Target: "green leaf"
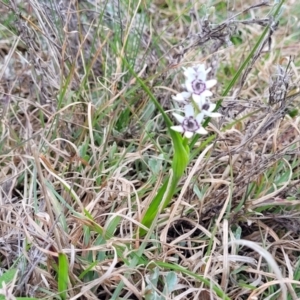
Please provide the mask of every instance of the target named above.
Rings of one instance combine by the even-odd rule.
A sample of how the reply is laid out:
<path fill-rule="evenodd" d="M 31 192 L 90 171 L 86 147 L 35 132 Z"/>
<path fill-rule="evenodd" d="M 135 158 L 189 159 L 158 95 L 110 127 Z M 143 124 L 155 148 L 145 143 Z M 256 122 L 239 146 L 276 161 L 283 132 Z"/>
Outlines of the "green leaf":
<path fill-rule="evenodd" d="M 120 223 L 121 219 L 121 216 L 117 216 L 119 215 L 115 216 L 114 216 L 111 218 L 109 220 L 106 224 L 105 227 L 105 233 L 107 238 L 109 239 L 113 237 L 113 235 L 117 228 Z"/>
<path fill-rule="evenodd" d="M 68 279 L 69 279 L 68 272 L 68 261 L 67 256 L 63 253 L 59 253 L 58 262 L 58 291 L 62 300 L 63 300 L 67 299 Z"/>
<path fill-rule="evenodd" d="M 90 266 L 89 266 L 80 274 L 78 278 L 81 280 L 91 271 L 92 271 L 95 266 L 99 264 L 99 261 L 96 260 L 96 261 L 90 264 Z"/>
<path fill-rule="evenodd" d="M 172 272 L 167 273 L 165 282 L 166 284 L 165 288 L 164 289 L 163 293 L 165 296 L 169 296 L 175 289 L 178 283 L 178 281 L 177 274 L 175 272 L 171 271 Z"/>
<path fill-rule="evenodd" d="M 293 109 L 288 110 L 288 112 L 287 112 L 290 117 L 293 118 L 299 115 L 299 110 L 295 108 Z"/>
<path fill-rule="evenodd" d="M 131 66 L 124 57 L 122 59 L 129 71 L 134 77 L 148 95 L 150 99 L 161 114 L 167 126 L 169 135 L 170 135 L 173 143 L 174 149 L 174 155 L 172 165 L 172 170 L 173 172 L 171 182 L 169 182 L 169 178 L 165 179 L 165 180 L 157 195 L 153 199 L 142 220 L 142 224 L 149 228 L 159 211 L 159 208 L 162 207 L 162 209 L 166 208 L 170 202 L 176 190 L 177 184 L 184 172 L 188 164 L 189 160 L 189 151 L 188 140 L 183 138 L 179 133 L 172 130 L 170 128 L 173 124 L 169 117 L 151 92 L 150 90 L 143 80 L 136 74 Z M 140 236 L 146 235 L 146 231 L 143 229 L 139 229 Z M 164 204 L 160 205 L 164 198 Z M 165 195 L 168 186 L 167 196 Z"/>
<path fill-rule="evenodd" d="M 188 141 L 187 139 L 183 139 L 177 132 L 171 132 L 172 141 L 173 141 L 174 150 L 174 154 L 172 166 L 173 173 L 176 178 L 181 178 L 181 177 L 184 173 L 189 161 L 189 153 L 190 155 L 189 147 L 187 143 Z M 173 134 L 175 133 L 176 135 Z"/>
<path fill-rule="evenodd" d="M 207 278 L 205 278 L 205 277 L 188 270 L 180 266 L 175 264 L 167 263 L 159 261 L 155 261 L 157 262 L 152 262 L 159 266 L 168 270 L 173 270 L 177 272 L 181 272 L 182 273 L 190 276 L 195 279 L 196 279 L 201 282 L 209 288 L 210 288 L 222 299 L 227 300 L 231 300 L 221 288 L 212 282 Z"/>
<path fill-rule="evenodd" d="M 11 269 L 7 271 L 0 277 L 0 288 L 4 287 L 3 286 L 3 283 L 8 284 L 12 281 L 13 281 L 14 277 L 15 277 L 18 270 L 16 269 Z M 27 297 L 16 297 L 17 300 L 38 300 L 37 298 Z M 4 300 L 6 299 L 4 295 L 0 295 L 0 300 Z"/>
<path fill-rule="evenodd" d="M 158 267 L 155 267 L 153 270 L 152 274 L 149 277 L 149 279 L 151 283 L 154 286 L 152 287 L 157 287 L 157 285 L 159 277 L 159 271 L 160 271 Z"/>
<path fill-rule="evenodd" d="M 161 171 L 162 167 L 163 156 L 162 154 L 157 158 L 150 158 L 148 164 L 150 169 L 153 174 L 153 175 L 158 176 L 160 171 Z"/>
<path fill-rule="evenodd" d="M 6 284 L 10 283 L 14 278 L 18 270 L 16 269 L 11 269 L 7 271 L 0 277 L 0 288 L 4 287 L 3 286 L 3 281 Z"/>

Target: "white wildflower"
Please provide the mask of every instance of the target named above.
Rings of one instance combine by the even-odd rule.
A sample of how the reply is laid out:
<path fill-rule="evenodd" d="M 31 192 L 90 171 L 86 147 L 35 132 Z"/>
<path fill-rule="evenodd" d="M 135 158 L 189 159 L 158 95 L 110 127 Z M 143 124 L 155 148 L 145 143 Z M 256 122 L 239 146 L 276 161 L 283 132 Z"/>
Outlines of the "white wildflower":
<path fill-rule="evenodd" d="M 215 110 L 216 106 L 216 104 L 210 102 L 207 98 L 202 95 L 203 96 L 198 97 L 197 100 L 193 97 L 196 103 L 199 108 L 200 112 L 203 116 L 211 117 L 212 118 L 219 117 L 223 116 L 219 113 L 215 112 L 212 112 Z"/>
<path fill-rule="evenodd" d="M 217 80 L 213 79 L 209 80 L 206 80 L 207 74 L 210 72 L 211 68 L 205 70 L 205 66 L 203 64 L 199 64 L 194 67 L 190 67 L 183 70 L 185 70 L 184 74 L 186 78 L 185 84 L 187 91 L 193 94 L 194 101 L 198 101 L 196 99 L 201 95 L 207 97 L 212 96 L 212 92 L 208 90 L 217 84 Z"/>
<path fill-rule="evenodd" d="M 192 105 L 186 105 L 185 108 L 185 117 L 182 116 L 176 113 L 173 113 L 173 115 L 181 125 L 175 126 L 171 126 L 171 129 L 178 132 L 184 133 L 184 137 L 190 138 L 195 134 L 193 133 L 203 134 L 207 134 L 208 132 L 201 126 L 201 122 L 202 122 L 204 116 L 201 113 L 196 116 L 193 115 L 195 115 L 194 110 Z"/>

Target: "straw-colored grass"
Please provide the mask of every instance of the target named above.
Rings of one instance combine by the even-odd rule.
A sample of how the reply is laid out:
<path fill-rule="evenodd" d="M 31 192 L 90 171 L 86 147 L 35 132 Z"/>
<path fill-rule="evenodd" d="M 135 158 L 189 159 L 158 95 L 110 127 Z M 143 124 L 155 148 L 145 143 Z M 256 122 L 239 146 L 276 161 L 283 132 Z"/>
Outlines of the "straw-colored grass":
<path fill-rule="evenodd" d="M 300 298 L 300 239 L 300 170 L 299 59 L 298 55 L 300 6 L 297 1 L 285 0 L 278 16 L 273 1 L 227 1 L 73 1 L 8 0 L 0 2 L 0 98 L 0 299 L 148 299 L 270 299 L 295 300 Z M 168 128 L 173 120 L 171 112 L 179 107 L 170 97 L 182 91 L 183 76 L 181 68 L 203 63 L 212 68 L 210 76 L 218 79 L 213 99 L 223 117 L 205 123 L 210 135 L 194 137 L 191 141 L 187 167 L 182 177 L 174 173 L 172 161 L 185 155 L 174 151 L 174 140 L 180 141 L 179 135 L 170 136 Z"/>

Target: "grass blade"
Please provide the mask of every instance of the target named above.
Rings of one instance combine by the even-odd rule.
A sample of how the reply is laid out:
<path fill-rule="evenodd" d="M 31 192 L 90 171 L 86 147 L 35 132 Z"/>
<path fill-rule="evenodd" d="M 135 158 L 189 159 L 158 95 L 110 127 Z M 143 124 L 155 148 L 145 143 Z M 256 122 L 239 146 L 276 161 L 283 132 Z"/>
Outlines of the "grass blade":
<path fill-rule="evenodd" d="M 66 300 L 67 298 L 68 280 L 69 282 L 68 269 L 68 259 L 66 255 L 62 253 L 59 253 L 58 262 L 58 291 L 60 296 L 62 300 Z"/>

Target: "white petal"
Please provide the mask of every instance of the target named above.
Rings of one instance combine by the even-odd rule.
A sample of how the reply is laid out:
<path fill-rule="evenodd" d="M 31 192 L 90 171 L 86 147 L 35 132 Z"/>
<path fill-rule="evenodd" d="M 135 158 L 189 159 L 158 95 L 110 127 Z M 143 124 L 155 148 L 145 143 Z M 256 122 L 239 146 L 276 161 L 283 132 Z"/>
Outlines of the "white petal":
<path fill-rule="evenodd" d="M 203 96 L 203 93 L 199 95 L 194 94 L 192 95 L 193 99 L 197 104 L 200 108 L 203 104 L 204 102 L 205 104 L 206 98 L 204 94 Z"/>
<path fill-rule="evenodd" d="M 185 82 L 185 86 L 188 91 L 188 92 L 192 93 L 193 92 L 193 88 L 192 83 L 194 80 L 193 78 L 193 80 L 187 79 Z"/>
<path fill-rule="evenodd" d="M 206 77 L 207 75 L 211 70 L 211 68 L 209 68 L 206 70 L 205 71 L 205 66 L 203 63 L 202 65 L 198 65 L 197 68 L 197 73 L 198 77 L 196 78 L 202 79 L 200 80 L 206 81 Z"/>
<path fill-rule="evenodd" d="M 184 109 L 185 111 L 185 116 L 187 117 L 194 116 L 194 109 L 192 105 L 188 104 L 189 105 L 186 105 Z"/>
<path fill-rule="evenodd" d="M 207 134 L 208 132 L 202 127 L 200 127 L 196 132 L 199 134 Z"/>
<path fill-rule="evenodd" d="M 172 96 L 172 99 L 179 102 L 185 102 L 190 98 L 191 94 L 192 93 L 186 92 L 181 92 L 183 93 L 179 93 L 175 96 Z"/>
<path fill-rule="evenodd" d="M 182 68 L 184 71 L 184 75 L 190 72 L 189 68 L 190 70 L 189 66 L 188 68 L 182 67 Z"/>
<path fill-rule="evenodd" d="M 182 96 L 187 99 L 187 98 L 191 97 L 191 93 L 185 91 L 181 93 Z"/>
<path fill-rule="evenodd" d="M 193 136 L 193 132 L 186 131 L 184 134 L 185 137 L 187 138 L 191 138 Z"/>
<path fill-rule="evenodd" d="M 202 94 L 203 96 L 208 97 L 212 96 L 213 94 L 211 91 L 207 90 L 205 90 Z"/>
<path fill-rule="evenodd" d="M 180 133 L 184 132 L 183 127 L 179 125 L 180 126 L 171 126 L 170 128 L 175 131 L 180 132 L 182 132 Z"/>
<path fill-rule="evenodd" d="M 206 73 L 205 66 L 204 64 L 198 64 L 194 67 L 197 73 L 202 73 L 200 72 Z"/>
<path fill-rule="evenodd" d="M 212 103 L 209 103 L 209 107 L 208 111 L 210 112 L 214 111 L 215 107 L 216 109 L 216 104 Z"/>
<path fill-rule="evenodd" d="M 184 98 L 179 94 L 178 94 L 175 96 L 172 95 L 172 99 L 178 102 L 184 102 Z"/>
<path fill-rule="evenodd" d="M 179 123 L 182 123 L 184 120 L 186 118 L 176 113 L 173 113 L 173 115 Z"/>
<path fill-rule="evenodd" d="M 201 73 L 197 73 L 197 79 L 202 80 L 204 82 L 206 82 L 206 73 L 200 72 Z"/>
<path fill-rule="evenodd" d="M 211 70 L 213 68 L 210 67 L 204 71 L 206 72 L 204 73 L 208 74 Z"/>
<path fill-rule="evenodd" d="M 184 68 L 185 72 L 184 70 L 184 76 L 188 79 L 193 80 L 195 79 L 197 75 L 194 69 L 190 67 L 188 68 Z"/>
<path fill-rule="evenodd" d="M 205 71 L 203 72 L 198 72 L 197 75 L 197 79 L 202 80 L 204 83 L 206 80 L 207 75 L 206 75 Z"/>
<path fill-rule="evenodd" d="M 198 124 L 200 125 L 204 118 L 204 113 L 200 112 L 201 113 L 197 114 L 196 119 Z"/>
<path fill-rule="evenodd" d="M 207 89 L 209 89 L 217 84 L 217 80 L 213 79 L 209 80 L 205 82 Z"/>
<path fill-rule="evenodd" d="M 208 116 L 212 118 L 215 118 L 223 116 L 221 115 L 223 114 L 212 112 L 208 112 L 207 115 Z"/>

